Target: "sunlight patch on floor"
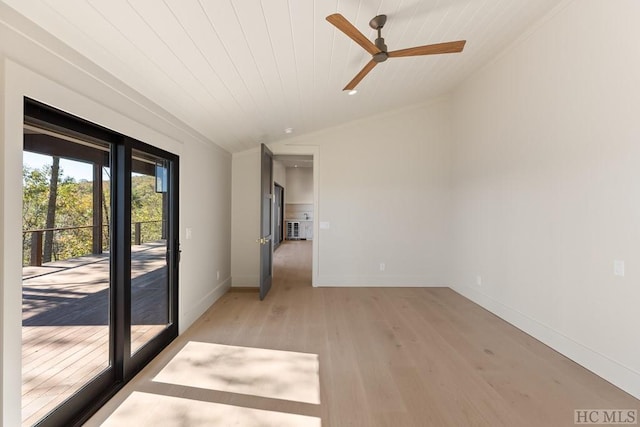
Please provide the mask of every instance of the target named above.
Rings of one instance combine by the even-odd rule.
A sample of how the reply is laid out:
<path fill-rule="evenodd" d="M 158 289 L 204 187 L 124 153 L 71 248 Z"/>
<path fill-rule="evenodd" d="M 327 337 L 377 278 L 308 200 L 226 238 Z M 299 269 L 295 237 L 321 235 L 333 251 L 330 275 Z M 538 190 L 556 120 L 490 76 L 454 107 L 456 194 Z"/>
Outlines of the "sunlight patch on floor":
<path fill-rule="evenodd" d="M 260 426 L 268 427 L 272 426 L 293 427 L 321 427 L 321 418 L 247 408 L 222 404 L 140 392 L 133 392 L 102 425 L 107 427 L 136 426 L 142 427 L 147 426 L 159 427 L 186 426 L 192 427 L 217 426 L 241 426 L 245 427 Z"/>
<path fill-rule="evenodd" d="M 241 394 L 315 404 L 320 404 L 319 365 L 318 355 L 314 354 L 275 350 L 224 345 L 191 341 L 173 358 L 152 381 Z"/>

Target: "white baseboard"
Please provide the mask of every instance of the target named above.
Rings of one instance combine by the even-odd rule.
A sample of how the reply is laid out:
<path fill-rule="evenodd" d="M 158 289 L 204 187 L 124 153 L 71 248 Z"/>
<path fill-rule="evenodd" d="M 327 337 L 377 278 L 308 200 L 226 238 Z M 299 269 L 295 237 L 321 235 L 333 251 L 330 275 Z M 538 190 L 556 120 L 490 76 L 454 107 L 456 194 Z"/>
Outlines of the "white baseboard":
<path fill-rule="evenodd" d="M 528 316 L 499 302 L 491 297 L 484 294 L 468 286 L 451 286 L 451 289 L 486 309 L 567 357 L 640 400 L 640 373 L 639 373 L 600 353 L 593 350 Z"/>
<path fill-rule="evenodd" d="M 259 287 L 259 276 L 255 275 L 250 275 L 248 276 L 233 276 L 231 286 L 236 287 Z"/>
<path fill-rule="evenodd" d="M 319 275 L 316 280 L 315 286 L 322 287 L 443 287 L 442 281 L 424 279 L 426 277 L 422 276 L 335 276 Z"/>
<path fill-rule="evenodd" d="M 184 310 L 181 306 L 182 315 L 179 324 L 179 333 L 181 334 L 190 326 L 209 308 L 223 295 L 228 291 L 231 285 L 231 277 L 222 282 L 212 290 L 204 297 L 200 301 L 196 306 L 188 310 Z"/>

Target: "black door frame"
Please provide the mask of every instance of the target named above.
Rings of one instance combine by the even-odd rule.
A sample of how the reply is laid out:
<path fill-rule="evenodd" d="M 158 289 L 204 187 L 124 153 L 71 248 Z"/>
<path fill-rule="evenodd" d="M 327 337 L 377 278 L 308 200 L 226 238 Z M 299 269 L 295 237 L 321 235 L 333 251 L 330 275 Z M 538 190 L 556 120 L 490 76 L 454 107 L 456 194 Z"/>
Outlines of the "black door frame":
<path fill-rule="evenodd" d="M 275 203 L 274 210 L 280 207 L 279 214 L 276 215 L 276 219 L 280 221 L 280 226 L 275 225 L 274 236 L 275 234 L 274 245 L 274 251 L 278 248 L 284 239 L 284 232 L 285 228 L 284 219 L 284 187 L 274 181 L 274 191 Z"/>
<path fill-rule="evenodd" d="M 113 222 L 111 228 L 110 307 L 109 317 L 110 345 L 110 366 L 85 385 L 81 389 L 37 423 L 37 427 L 44 427 L 65 425 L 73 426 L 82 424 L 119 390 L 154 357 L 178 336 L 178 281 L 179 245 L 178 234 L 179 216 L 179 157 L 173 154 L 32 99 L 24 97 L 24 114 L 25 122 L 63 133 L 98 139 L 109 144 L 111 148 L 111 208 Z M 131 319 L 131 193 L 132 149 L 140 150 L 169 160 L 169 211 L 167 219 L 167 260 L 169 284 L 169 325 L 134 354 L 130 355 Z"/>

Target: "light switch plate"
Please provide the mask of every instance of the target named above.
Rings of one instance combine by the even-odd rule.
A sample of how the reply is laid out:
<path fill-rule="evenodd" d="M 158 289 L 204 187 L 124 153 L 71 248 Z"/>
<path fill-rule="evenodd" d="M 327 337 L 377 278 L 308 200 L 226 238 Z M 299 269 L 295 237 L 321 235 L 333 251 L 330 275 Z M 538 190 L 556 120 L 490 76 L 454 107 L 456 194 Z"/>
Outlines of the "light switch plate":
<path fill-rule="evenodd" d="M 328 222 L 320 222 L 319 225 L 320 225 L 320 229 L 330 229 L 330 223 Z"/>
<path fill-rule="evenodd" d="M 188 227 L 186 229 L 186 239 L 188 240 L 192 238 L 192 228 Z"/>
<path fill-rule="evenodd" d="M 623 260 L 614 260 L 614 275 L 624 277 L 625 273 L 625 264 Z"/>

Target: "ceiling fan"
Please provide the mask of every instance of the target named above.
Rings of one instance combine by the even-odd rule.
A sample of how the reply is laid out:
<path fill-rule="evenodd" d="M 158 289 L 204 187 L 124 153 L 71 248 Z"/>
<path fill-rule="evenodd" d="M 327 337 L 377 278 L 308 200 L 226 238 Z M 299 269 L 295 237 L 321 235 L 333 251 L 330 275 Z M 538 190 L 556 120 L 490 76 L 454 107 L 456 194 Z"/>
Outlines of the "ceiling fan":
<path fill-rule="evenodd" d="M 378 36 L 374 44 L 367 38 L 341 14 L 336 13 L 326 17 L 326 20 L 349 37 L 372 55 L 372 58 L 356 76 L 345 86 L 343 90 L 353 90 L 358 84 L 377 64 L 385 61 L 389 58 L 427 55 L 451 53 L 457 53 L 463 50 L 466 40 L 455 41 L 436 44 L 426 45 L 388 52 L 387 47 L 381 35 L 381 30 L 384 26 L 387 19 L 387 15 L 379 15 L 373 18 L 369 23 L 370 27 L 378 31 Z"/>

